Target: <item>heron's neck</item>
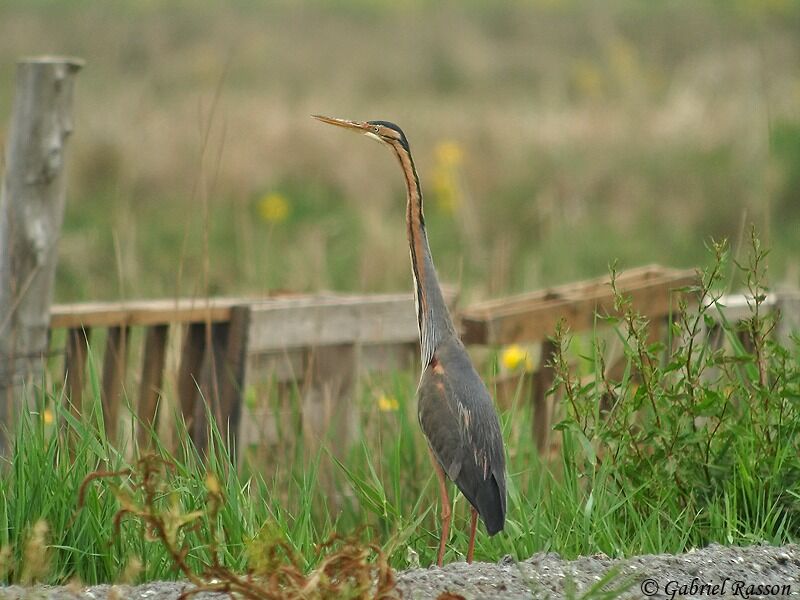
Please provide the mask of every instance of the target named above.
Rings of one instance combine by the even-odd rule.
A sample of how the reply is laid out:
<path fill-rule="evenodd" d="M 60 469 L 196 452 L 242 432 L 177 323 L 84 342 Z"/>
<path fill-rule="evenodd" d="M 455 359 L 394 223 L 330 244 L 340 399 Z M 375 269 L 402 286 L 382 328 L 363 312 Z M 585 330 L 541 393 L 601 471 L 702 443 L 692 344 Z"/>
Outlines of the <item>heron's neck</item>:
<path fill-rule="evenodd" d="M 410 250 L 416 308 L 419 328 L 423 368 L 429 363 L 438 344 L 448 336 L 455 334 L 455 328 L 449 314 L 437 276 L 432 258 L 424 222 L 422 195 L 418 178 L 413 161 L 408 152 L 397 152 L 407 185 L 407 232 Z"/>

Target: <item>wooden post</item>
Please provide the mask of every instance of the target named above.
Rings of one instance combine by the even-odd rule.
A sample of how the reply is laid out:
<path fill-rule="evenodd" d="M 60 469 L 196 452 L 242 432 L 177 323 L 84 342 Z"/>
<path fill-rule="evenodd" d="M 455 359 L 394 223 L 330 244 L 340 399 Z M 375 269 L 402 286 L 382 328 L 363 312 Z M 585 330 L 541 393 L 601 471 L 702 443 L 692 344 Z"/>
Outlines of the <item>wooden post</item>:
<path fill-rule="evenodd" d="M 196 402 L 199 391 L 198 387 L 205 353 L 205 334 L 206 322 L 193 322 L 188 325 L 183 344 L 177 380 L 178 394 L 182 414 L 188 432 L 192 431 L 194 419 Z"/>
<path fill-rule="evenodd" d="M 91 328 L 77 327 L 68 329 L 65 353 L 64 374 L 67 391 L 67 400 L 74 415 L 80 417 L 82 410 L 82 396 L 85 385 L 85 371 L 89 342 L 91 338 Z"/>
<path fill-rule="evenodd" d="M 150 435 L 149 429 L 155 427 L 157 423 L 157 410 L 158 402 L 162 389 L 163 375 L 166 356 L 166 346 L 168 335 L 168 325 L 162 324 L 148 327 L 146 332 L 138 408 L 138 439 L 140 446 L 147 445 Z"/>
<path fill-rule="evenodd" d="M 551 363 L 554 353 L 557 349 L 555 344 L 550 338 L 541 343 L 539 364 L 535 374 L 532 389 L 533 419 L 533 436 L 540 455 L 545 457 L 549 450 L 549 444 L 551 429 L 553 399 L 547 397 L 547 391 L 553 384 L 555 376 Z"/>
<path fill-rule="evenodd" d="M 307 457 L 313 461 L 321 445 L 326 445 L 337 460 L 344 460 L 354 440 L 357 424 L 356 403 L 353 398 L 356 387 L 357 361 L 357 344 L 338 344 L 318 347 L 309 350 L 309 359 L 302 401 L 303 437 L 306 443 Z M 331 510 L 337 511 L 341 504 L 340 495 L 336 488 L 331 463 L 319 466 L 318 478 Z"/>
<path fill-rule="evenodd" d="M 232 307 L 227 337 L 224 360 L 221 371 L 218 377 L 219 395 L 218 421 L 222 435 L 226 435 L 229 442 L 229 451 L 235 464 L 246 372 L 248 338 L 250 323 L 250 307 L 246 305 Z"/>
<path fill-rule="evenodd" d="M 309 351 L 309 363 L 308 382 L 303 397 L 303 421 L 304 435 L 313 453 L 321 442 L 336 440 L 332 447 L 338 458 L 344 457 L 355 432 L 356 415 L 354 411 L 353 395 L 355 384 L 357 365 L 356 344 L 340 344 L 315 348 Z"/>
<path fill-rule="evenodd" d="M 199 453 L 205 452 L 208 446 L 208 412 L 214 418 L 217 424 L 221 426 L 221 418 L 219 401 L 225 368 L 226 345 L 229 334 L 230 326 L 229 322 L 211 323 L 210 338 L 205 340 L 206 344 L 210 342 L 210 346 L 205 354 L 205 360 L 201 370 L 202 375 L 199 379 L 203 402 L 196 402 L 196 398 L 190 418 L 191 426 L 187 429 Z"/>
<path fill-rule="evenodd" d="M 5 156 L 6 169 L 0 197 L 0 423 L 8 428 L 23 385 L 35 379 L 43 368 L 43 355 L 47 349 L 49 321 L 59 237 L 65 204 L 65 183 L 64 170 L 66 142 L 72 130 L 72 102 L 74 78 L 82 64 L 79 60 L 53 57 L 21 60 L 17 65 L 15 94 Z M 5 434 L 0 431 L 0 452 L 6 447 Z"/>
<path fill-rule="evenodd" d="M 124 384 L 127 368 L 127 352 L 130 333 L 130 328 L 117 326 L 108 329 L 103 366 L 101 395 L 104 419 L 107 435 L 112 441 L 116 441 L 116 435 L 119 417 L 119 409 L 124 391 Z"/>

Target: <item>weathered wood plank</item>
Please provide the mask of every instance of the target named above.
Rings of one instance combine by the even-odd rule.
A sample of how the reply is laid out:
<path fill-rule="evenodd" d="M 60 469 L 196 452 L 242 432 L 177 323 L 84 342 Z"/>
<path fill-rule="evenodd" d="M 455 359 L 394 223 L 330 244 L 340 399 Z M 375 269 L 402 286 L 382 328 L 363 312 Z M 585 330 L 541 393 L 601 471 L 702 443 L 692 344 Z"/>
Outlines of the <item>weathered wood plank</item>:
<path fill-rule="evenodd" d="M 294 382 L 302 379 L 305 360 L 305 351 L 300 348 L 289 350 L 280 350 L 256 353 L 248 352 L 247 359 L 247 382 L 257 381 L 261 382 L 273 380 L 280 383 Z"/>
<path fill-rule="evenodd" d="M 245 305 L 232 308 L 225 346 L 224 360 L 219 377 L 219 425 L 221 433 L 228 436 L 229 446 L 229 451 L 235 463 L 246 374 L 249 329 L 250 325 L 250 307 Z"/>
<path fill-rule="evenodd" d="M 596 314 L 614 314 L 614 299 L 607 278 L 604 286 L 597 279 L 582 292 L 570 285 L 571 291 L 566 295 L 557 288 L 534 296 L 516 297 L 503 304 L 494 302 L 487 308 L 486 304 L 466 308 L 461 314 L 462 336 L 465 343 L 489 344 L 489 345 L 541 341 L 553 333 L 559 321 L 563 319 L 568 327 L 575 332 L 593 328 Z M 644 282 L 623 285 L 621 276 L 618 280 L 619 289 L 630 298 L 634 307 L 646 316 L 657 317 L 665 315 L 677 307 L 678 295 L 671 292 L 696 282 L 694 272 L 678 271 L 662 276 L 648 275 Z"/>
<path fill-rule="evenodd" d="M 356 382 L 358 349 L 353 343 L 312 348 L 309 352 L 309 362 L 306 383 L 303 387 L 302 412 L 303 437 L 305 441 L 306 457 L 314 461 L 322 445 L 329 447 L 335 459 L 344 460 L 352 445 L 357 427 L 357 414 L 353 398 Z M 333 511 L 338 509 L 341 499 L 332 474 L 333 463 L 327 463 L 318 470 L 319 482 Z"/>
<path fill-rule="evenodd" d="M 244 300 L 235 298 L 197 298 L 195 299 L 175 299 L 143 300 L 124 302 L 61 304 L 53 305 L 50 312 L 50 325 L 52 329 L 86 326 L 96 327 L 127 326 L 146 326 L 176 323 L 201 322 L 216 322 L 229 320 L 232 307 L 241 304 Z"/>
<path fill-rule="evenodd" d="M 113 327 L 108 330 L 104 357 L 102 378 L 101 397 L 105 425 L 108 437 L 115 441 L 117 431 L 120 405 L 124 391 L 124 386 L 127 367 L 127 352 L 129 343 L 130 329 L 126 327 Z"/>
<path fill-rule="evenodd" d="M 610 293 L 610 277 L 606 275 L 600 277 L 568 283 L 523 293 L 508 297 L 491 299 L 473 304 L 461 312 L 482 314 L 497 311 L 514 311 L 527 309 L 533 304 L 544 301 L 578 299 L 592 295 Z M 693 273 L 690 271 L 667 268 L 653 264 L 625 270 L 617 273 L 617 285 L 621 289 L 642 284 L 649 283 L 676 275 L 681 276 Z"/>
<path fill-rule="evenodd" d="M 88 348 L 91 337 L 91 329 L 75 328 L 67 332 L 64 367 L 64 375 L 67 391 L 67 399 L 74 415 L 80 416 L 82 411 L 82 397 L 85 386 L 86 378 L 85 372 L 88 352 Z"/>
<path fill-rule="evenodd" d="M 157 412 L 158 402 L 162 389 L 164 369 L 166 358 L 166 349 L 169 327 L 168 325 L 155 325 L 148 328 L 146 332 L 140 384 L 138 408 L 138 439 L 141 446 L 147 445 L 150 434 L 149 430 L 157 425 Z"/>
<path fill-rule="evenodd" d="M 255 353 L 294 348 L 359 343 L 414 342 L 418 336 L 412 296 L 408 294 L 368 297 L 348 297 L 318 300 L 314 298 L 267 302 L 252 305 L 250 332 L 250 351 Z"/>
<path fill-rule="evenodd" d="M 415 339 L 411 341 L 397 342 L 392 343 L 362 344 L 360 348 L 359 365 L 359 372 L 388 372 L 402 370 L 415 369 L 419 367 L 419 342 Z"/>
<path fill-rule="evenodd" d="M 357 367 L 357 348 L 350 343 L 331 346 L 317 347 L 309 351 L 308 380 L 303 396 L 303 420 L 304 432 L 310 448 L 317 448 L 326 438 L 330 441 L 335 440 L 333 447 L 337 456 L 343 456 L 352 440 L 355 427 L 355 415 L 352 404 L 352 399 Z"/>
<path fill-rule="evenodd" d="M 186 329 L 182 347 L 181 356 L 177 377 L 177 389 L 182 415 L 186 423 L 187 430 L 191 431 L 194 420 L 195 410 L 199 393 L 199 389 L 206 346 L 206 323 L 190 323 Z"/>
<path fill-rule="evenodd" d="M 225 366 L 227 342 L 230 330 L 230 322 L 211 323 L 210 333 L 206 328 L 205 333 L 206 352 L 199 379 L 201 396 L 204 402 L 195 402 L 189 432 L 197 450 L 202 453 L 208 448 L 208 412 L 219 426 L 222 422 L 220 400 L 225 378 Z M 220 433 L 225 437 L 225 429 L 219 428 Z"/>
<path fill-rule="evenodd" d="M 540 455 L 544 456 L 549 446 L 552 428 L 553 398 L 547 396 L 548 389 L 553 385 L 555 374 L 552 365 L 553 356 L 557 349 L 556 343 L 547 338 L 541 345 L 539 364 L 535 374 L 532 389 L 533 421 L 532 425 L 533 429 L 532 433 Z"/>
<path fill-rule="evenodd" d="M 267 298 L 240 298 L 236 297 L 160 299 L 154 300 L 134 300 L 122 302 L 98 302 L 52 305 L 50 312 L 50 329 L 81 327 L 79 326 L 104 327 L 128 325 L 147 326 L 160 324 L 229 321 L 233 307 L 246 305 L 266 311 L 279 310 L 288 306 L 304 307 L 319 305 L 327 306 L 340 304 L 344 306 L 379 304 L 397 299 L 407 298 L 411 302 L 411 294 L 396 294 L 360 296 L 321 293 L 310 296 L 284 294 Z M 457 295 L 452 289 L 446 287 L 445 296 L 451 304 Z"/>

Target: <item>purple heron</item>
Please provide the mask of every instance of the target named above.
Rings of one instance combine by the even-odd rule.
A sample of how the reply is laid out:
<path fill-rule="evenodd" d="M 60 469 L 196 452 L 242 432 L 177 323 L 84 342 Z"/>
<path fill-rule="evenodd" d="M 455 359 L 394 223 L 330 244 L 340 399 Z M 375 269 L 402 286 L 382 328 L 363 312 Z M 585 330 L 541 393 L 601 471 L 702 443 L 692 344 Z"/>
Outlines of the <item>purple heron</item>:
<path fill-rule="evenodd" d="M 392 151 L 400 164 L 407 188 L 406 220 L 413 280 L 413 287 L 421 351 L 422 372 L 417 391 L 419 424 L 427 440 L 432 463 L 437 474 L 442 505 L 441 516 L 441 534 L 437 563 L 442 567 L 451 521 L 451 510 L 445 475 L 453 481 L 471 505 L 471 524 L 467 563 L 472 563 L 478 515 L 483 521 L 490 536 L 504 529 L 506 509 L 506 491 L 504 446 L 498 417 L 489 392 L 477 373 L 459 337 L 446 305 L 433 263 L 425 226 L 422 192 L 407 138 L 397 125 L 384 121 L 360 122 L 314 115 L 317 120 L 363 134 L 382 143 Z"/>

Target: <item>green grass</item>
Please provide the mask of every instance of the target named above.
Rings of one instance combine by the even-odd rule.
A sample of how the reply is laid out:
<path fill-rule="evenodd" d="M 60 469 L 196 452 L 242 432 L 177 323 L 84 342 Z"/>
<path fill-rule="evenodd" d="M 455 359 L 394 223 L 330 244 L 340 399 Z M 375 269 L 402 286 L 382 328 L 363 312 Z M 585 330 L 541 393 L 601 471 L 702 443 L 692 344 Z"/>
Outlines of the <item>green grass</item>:
<path fill-rule="evenodd" d="M 672 331 L 674 344 L 648 346 L 646 324 L 621 301 L 616 333 L 624 342 L 628 363 L 620 382 L 603 377 L 594 336 L 578 370 L 567 364 L 573 351 L 564 332 L 558 334 L 557 387 L 563 390 L 560 454 L 543 464 L 531 439 L 530 410 L 519 397 L 502 418 L 509 459 L 508 518 L 505 531 L 493 538 L 478 535 L 475 559 L 495 561 L 507 553 L 521 560 L 538 551 L 555 551 L 567 557 L 603 552 L 611 556 L 682 551 L 713 542 L 728 544 L 785 543 L 800 538 L 800 375 L 798 339 L 783 348 L 767 336 L 772 321 L 757 311 L 745 329 L 726 326 L 727 343 L 717 350 L 693 335 L 717 309 L 713 290 L 723 282 L 724 262 L 708 270 L 697 292 L 704 299 L 699 309 L 682 313 Z M 177 506 L 180 513 L 203 509 L 208 471 L 221 482 L 224 503 L 217 517 L 223 562 L 238 572 L 247 568 L 247 550 L 261 530 L 288 543 L 309 570 L 321 561 L 317 546 L 335 532 L 379 544 L 396 568 L 434 563 L 438 526 L 437 491 L 414 413 L 414 375 L 402 372 L 367 382 L 359 402 L 359 443 L 337 460 L 325 448 L 311 455 L 289 430 L 271 452 L 247 449 L 243 469 L 233 468 L 219 432 L 213 429 L 207 457 L 200 457 L 178 423 L 178 448 L 168 449 L 153 436 L 154 451 L 175 465 L 159 507 Z M 14 553 L 7 581 L 39 579 L 55 583 L 78 577 L 82 582 L 118 581 L 134 557 L 141 563 L 140 580 L 177 576 L 162 546 L 148 539 L 133 519 L 124 519 L 119 536 L 113 533 L 113 519 L 129 483 L 127 477 L 103 478 L 90 484 L 83 508 L 77 508 L 81 481 L 94 470 L 117 471 L 133 461 L 137 448 L 117 448 L 106 438 L 97 399 L 99 384 L 93 367 L 89 375 L 94 395 L 80 420 L 61 408 L 63 399 L 56 390 L 35 394 L 56 417 L 45 424 L 44 407 L 21 415 L 15 431 L 15 449 L 0 480 L 0 545 Z M 464 560 L 468 511 L 463 498 L 455 494 L 455 521 L 445 561 Z M 46 542 L 29 540 L 36 522 L 47 521 L 47 567 L 32 575 L 15 566 Z M 188 532 L 189 563 L 197 568 L 208 559 L 211 525 L 205 521 L 200 530 Z M 761 297 L 764 253 L 756 246 L 755 257 L 743 272 L 755 298 Z M 398 400 L 398 410 L 383 412 L 376 407 L 374 391 L 377 385 Z M 719 260 L 726 258 L 724 247 L 717 246 Z M 603 394 L 611 394 L 611 404 L 602 404 Z"/>

